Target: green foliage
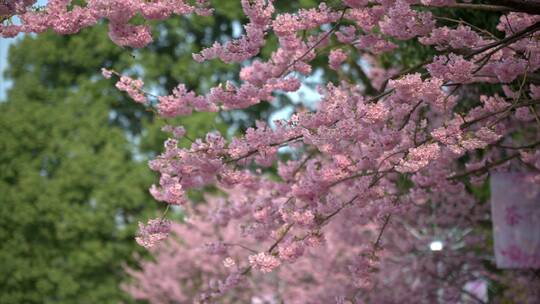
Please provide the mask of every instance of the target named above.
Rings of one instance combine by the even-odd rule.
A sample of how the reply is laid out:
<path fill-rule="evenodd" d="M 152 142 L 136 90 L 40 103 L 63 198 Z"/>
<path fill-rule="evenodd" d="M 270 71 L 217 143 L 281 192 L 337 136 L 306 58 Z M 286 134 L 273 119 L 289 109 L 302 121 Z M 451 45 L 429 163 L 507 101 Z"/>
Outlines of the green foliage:
<path fill-rule="evenodd" d="M 186 82 L 194 89 L 214 82 L 213 74 L 231 68 L 217 61 L 198 66 L 190 65 L 191 53 L 202 48 L 201 40 L 214 40 L 217 35 L 230 36 L 231 26 L 222 29 L 220 23 L 230 23 L 223 15 L 218 22 L 205 17 L 194 23 L 178 18 L 166 22 L 161 28 L 163 34 L 149 50 L 137 51 L 119 48 L 108 40 L 105 25 L 92 28 L 73 36 L 59 36 L 52 34 L 25 37 L 10 49 L 10 65 L 6 75 L 14 82 L 6 101 L 0 103 L 0 256 L 0 303 L 114 303 L 131 301 L 119 286 L 125 278 L 123 264 L 132 265 L 134 253 L 145 254 L 133 240 L 137 221 L 157 216 L 156 207 L 163 208 L 163 204 L 155 203 L 146 190 L 157 179 L 147 167 L 146 160 L 161 151 L 165 134 L 159 130 L 166 122 L 155 118 L 141 106 L 132 102 L 114 88 L 114 83 L 100 76 L 100 67 L 107 67 L 133 75 L 143 75 L 150 88 L 160 91 L 170 90 L 176 82 Z M 226 134 L 224 125 L 216 122 L 217 114 L 199 114 L 173 122 L 185 125 L 190 137 L 200 137 L 210 130 L 217 129 Z M 190 144 L 186 139 L 181 145 Z"/>
<path fill-rule="evenodd" d="M 0 303 L 116 303 L 124 298 L 117 285 L 122 275 L 122 263 L 130 261 L 135 248 L 133 238 L 134 231 L 133 220 L 152 204 L 146 190 L 151 181 L 144 164 L 134 162 L 123 130 L 114 126 L 108 118 L 112 96 L 98 94 L 99 83 L 79 82 L 79 89 L 72 92 L 63 88 L 50 90 L 30 75 L 25 75 L 22 82 L 17 78 L 8 102 L 0 104 L 0 199 L 0 257 L 4 262 L 0 264 Z"/>

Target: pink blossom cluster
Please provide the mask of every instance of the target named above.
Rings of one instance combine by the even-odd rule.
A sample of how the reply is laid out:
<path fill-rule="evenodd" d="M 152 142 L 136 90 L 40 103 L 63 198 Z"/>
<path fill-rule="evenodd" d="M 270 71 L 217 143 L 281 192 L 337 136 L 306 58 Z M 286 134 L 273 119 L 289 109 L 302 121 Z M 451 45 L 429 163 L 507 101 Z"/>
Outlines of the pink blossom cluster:
<path fill-rule="evenodd" d="M 431 160 L 438 158 L 440 151 L 439 145 L 436 143 L 428 144 L 414 148 L 410 149 L 407 158 L 403 160 L 401 160 L 400 164 L 395 169 L 400 172 L 416 172 L 428 165 Z"/>
<path fill-rule="evenodd" d="M 223 44 L 217 43 L 193 57 L 198 61 L 218 58 L 225 62 L 241 62 L 257 56 L 264 44 L 266 33 L 272 30 L 278 38 L 280 46 L 265 62 L 255 57 L 251 64 L 243 67 L 239 76 L 243 82 L 239 84 L 228 82 L 213 87 L 206 94 L 198 95 L 181 83 L 170 96 L 157 96 L 158 111 L 167 117 L 190 115 L 194 111 L 212 111 L 244 108 L 265 101 L 272 101 L 274 92 L 293 92 L 300 88 L 300 79 L 292 74 L 308 75 L 312 70 L 310 62 L 315 59 L 315 52 L 327 46 L 332 36 L 342 43 L 351 45 L 356 49 L 377 54 L 390 51 L 396 48 L 389 38 L 409 39 L 418 36 L 421 42 L 442 49 L 447 44 L 454 50 L 487 48 L 484 52 L 466 56 L 454 54 L 436 57 L 427 67 L 434 79 L 426 81 L 432 83 L 433 93 L 446 82 L 463 83 L 479 81 L 499 81 L 507 83 L 515 80 L 518 75 L 538 69 L 540 59 L 531 52 L 529 60 L 521 59 L 516 51 L 528 52 L 537 42 L 530 40 L 522 39 L 512 45 L 512 52 L 500 50 L 493 46 L 497 52 L 490 54 L 487 47 L 497 42 L 483 32 L 478 33 L 468 26 L 460 24 L 454 30 L 447 26 L 436 27 L 430 13 L 415 11 L 412 3 L 403 0 L 392 2 L 381 1 L 379 5 L 369 6 L 363 1 L 353 3 L 341 12 L 334 11 L 323 3 L 317 8 L 299 10 L 296 14 L 286 13 L 276 14 L 272 20 L 275 9 L 272 1 L 247 1 L 242 1 L 243 8 L 250 21 L 246 26 L 246 34 L 240 38 Z M 302 37 L 298 34 L 342 20 L 350 20 L 356 25 L 337 28 Z M 329 67 L 336 71 L 347 58 L 346 53 L 341 47 L 329 51 Z M 428 94 L 436 108 L 452 107 L 454 97 L 443 97 L 439 94 Z M 517 29 L 532 25 L 535 19 L 527 17 L 525 24 L 520 20 Z M 388 36 L 380 35 L 379 28 Z M 516 18 L 512 12 L 509 18 Z"/>
<path fill-rule="evenodd" d="M 170 231 L 170 223 L 168 220 L 158 219 L 150 219 L 146 225 L 139 222 L 139 230 L 136 238 L 135 238 L 138 244 L 146 248 L 152 248 L 161 241 L 167 238 Z"/>
<path fill-rule="evenodd" d="M 194 54 L 193 56 L 196 61 L 200 62 L 207 60 L 218 58 L 227 63 L 236 62 L 241 62 L 257 55 L 265 43 L 265 33 L 270 26 L 271 18 L 274 11 L 273 0 L 242 0 L 241 2 L 244 12 L 251 22 L 244 26 L 246 34 L 242 37 L 238 39 L 230 41 L 223 45 L 217 42 L 211 47 L 203 50 L 200 54 Z"/>
<path fill-rule="evenodd" d="M 250 264 L 253 268 L 261 271 L 266 273 L 270 272 L 274 269 L 280 265 L 280 260 L 277 258 L 267 253 L 263 252 L 260 253 L 252 255 L 250 255 L 248 259 Z"/>
<path fill-rule="evenodd" d="M 372 245 L 385 221 L 378 216 L 390 211 L 381 207 L 381 199 L 362 204 L 363 208 L 349 208 L 337 215 L 335 220 L 324 227 L 324 235 L 302 234 L 284 240 L 273 253 L 260 251 L 277 240 L 272 238 L 270 243 L 260 242 L 256 236 L 246 237 L 243 219 L 237 215 L 225 223 L 216 218 L 216 214 L 223 214 L 225 204 L 235 204 L 235 211 L 243 204 L 240 200 L 251 200 L 242 196 L 246 189 L 225 190 L 229 198 L 207 196 L 207 205 L 195 207 L 185 224 L 173 224 L 172 229 L 176 236 L 153 250 L 154 260 L 141 260 L 141 270 L 128 270 L 135 281 L 123 287 L 133 296 L 153 303 L 168 302 L 211 302 L 218 297 L 220 303 L 245 303 L 265 298 L 270 304 L 283 299 L 288 303 L 344 303 L 348 301 L 393 303 L 401 301 L 404 293 L 415 303 L 429 302 L 444 293 L 446 302 L 458 302 L 463 296 L 462 288 L 467 282 L 480 278 L 488 279 L 501 283 L 514 278 L 514 272 L 494 275 L 484 265 L 489 256 L 477 252 L 486 246 L 485 236 L 478 232 L 466 232 L 472 223 L 480 223 L 489 212 L 489 208 L 475 204 L 474 199 L 459 187 L 430 196 L 436 201 L 434 212 L 421 206 L 394 209 L 384 232 L 384 239 L 376 251 Z M 533 300 L 538 294 L 531 274 L 523 277 L 533 281 L 514 282 L 512 289 L 530 289 L 519 296 Z M 208 235 L 214 235 L 218 231 L 220 242 L 211 246 L 220 250 L 207 250 Z M 438 252 L 430 251 L 429 246 L 432 241 L 441 241 L 446 250 Z M 417 198 L 406 196 L 399 204 L 414 204 Z M 447 276 L 452 276 L 452 285 L 446 281 Z"/>
<path fill-rule="evenodd" d="M 142 80 L 138 79 L 135 80 L 127 76 L 121 76 L 119 80 L 116 84 L 116 88 L 127 93 L 135 102 L 143 104 L 147 103 L 147 98 L 143 91 L 143 86 L 144 84 Z M 103 70 L 104 73 L 108 75 L 110 71 Z"/>
<path fill-rule="evenodd" d="M 381 31 L 385 34 L 401 40 L 407 40 L 417 36 L 423 36 L 429 34 L 434 27 L 435 23 L 430 12 L 421 12 L 411 9 L 409 1 L 402 0 L 398 0 L 389 7 L 386 15 L 379 24 Z"/>
<path fill-rule="evenodd" d="M 443 50 L 449 48 L 454 49 L 452 50 L 468 49 L 485 43 L 479 34 L 471 29 L 471 27 L 463 25 L 459 25 L 454 29 L 446 26 L 433 29 L 430 35 L 426 37 L 422 37 L 418 40 L 425 45 L 435 45 L 437 50 Z"/>
<path fill-rule="evenodd" d="M 301 78 L 292 73 L 311 74 L 311 63 L 324 48 L 329 48 L 329 68 L 336 70 L 350 56 L 349 47 L 373 51 L 378 40 L 390 43 L 390 37 L 407 40 L 420 37 L 420 42 L 440 49 L 450 43 L 450 53 L 440 55 L 423 65 L 428 72 L 384 72 L 375 59 L 370 59 L 371 69 L 383 71 L 367 73 L 374 80 L 383 75 L 377 86 L 381 92 L 375 97 L 365 96 L 365 86 L 345 81 L 318 87 L 322 97 L 315 112 L 295 112 L 290 119 L 276 122 L 273 127 L 261 121 L 242 135 L 228 139 L 214 131 L 204 139 L 198 139 L 188 148 L 179 148 L 174 139 L 167 140 L 164 153 L 151 162 L 151 168 L 160 173 L 164 181 L 151 189 L 157 200 L 190 206 L 182 191 L 215 185 L 227 193 L 225 197 L 208 198 L 209 209 L 204 213 L 220 229 L 238 231 L 229 239 L 217 236 L 204 242 L 208 253 L 222 256 L 215 266 L 236 271 L 200 289 L 199 298 L 202 302 L 217 298 L 224 299 L 240 293 L 234 286 L 256 284 L 256 289 L 247 289 L 246 297 L 272 299 L 283 297 L 292 303 L 323 303 L 358 300 L 396 302 L 401 294 L 414 292 L 417 303 L 432 299 L 443 284 L 440 278 L 453 271 L 458 285 L 444 287 L 447 301 L 459 301 L 464 284 L 482 277 L 502 281 L 504 277 L 493 277 L 482 262 L 487 256 L 472 255 L 475 248 L 484 246 L 485 234 L 467 233 L 467 228 L 485 218 L 490 211 L 483 205 L 477 205 L 474 195 L 467 193 L 463 180 L 481 186 L 490 170 L 507 170 L 536 162 L 530 155 L 540 147 L 534 122 L 538 87 L 521 85 L 527 74 L 538 70 L 539 41 L 526 36 L 538 37 L 533 22 L 508 16 L 523 33 L 507 32 L 508 42 L 494 38 L 465 25 L 438 27 L 430 13 L 415 11 L 413 1 L 382 1 L 368 7 L 368 1 L 347 1 L 343 12 L 325 5 L 293 13 L 268 13 L 272 2 L 243 2 L 250 24 L 257 24 L 265 35 L 272 30 L 279 40 L 279 47 L 266 62 L 256 57 L 240 71 L 241 84 L 218 85 L 202 96 L 189 92 L 182 84 L 172 97 L 159 97 L 158 112 L 167 117 L 190 114 L 195 104 L 212 105 L 210 110 L 244 108 L 264 100 L 271 101 L 273 92 L 298 90 Z M 231 45 L 219 45 L 201 53 L 204 59 L 219 58 L 226 62 L 244 60 L 259 52 L 261 45 L 256 42 L 250 52 L 250 35 L 246 30 L 246 36 Z M 429 250 L 429 242 L 438 239 L 444 244 L 452 244 L 472 253 L 464 255 L 453 249 L 439 256 L 445 268 L 436 265 L 435 259 L 413 252 Z M 480 95 L 467 87 L 479 83 L 504 86 L 505 95 Z M 293 286 L 282 292 L 265 273 L 274 273 Z M 283 146 L 302 155 L 283 162 L 280 151 Z M 425 2 L 421 5 L 452 6 L 452 1 Z M 460 112 L 455 111 L 464 99 L 475 99 Z M 265 167 L 277 167 L 277 177 L 264 172 Z M 437 216 L 433 216 L 425 206 L 436 206 Z M 340 27 L 340 22 L 347 19 L 354 24 Z M 470 159 L 464 166 L 458 165 L 465 155 Z M 303 289 L 316 287 L 318 291 L 307 294 Z M 400 182 L 404 177 L 411 185 L 404 188 Z M 518 82 L 518 92 L 507 84 Z M 457 54 L 451 51 L 464 49 L 469 51 Z M 400 273 L 406 270 L 408 274 L 405 281 Z M 334 35 L 339 44 L 332 48 Z M 302 274 L 310 278 L 302 284 Z M 232 255 L 231 247 L 241 251 Z M 298 35 L 309 29 L 310 35 Z M 422 293 L 416 288 L 421 281 Z"/>
<path fill-rule="evenodd" d="M 474 63 L 464 59 L 463 56 L 452 54 L 449 56 L 439 56 L 434 58 L 433 62 L 427 65 L 428 70 L 432 76 L 441 79 L 445 81 L 449 81 L 457 83 L 465 83 L 473 79 L 473 73 L 477 68 Z"/>
<path fill-rule="evenodd" d="M 146 25 L 137 25 L 129 23 L 131 19 L 138 15 L 147 20 L 160 20 L 168 18 L 173 14 L 184 15 L 195 13 L 199 15 L 209 15 L 212 11 L 204 0 L 198 0 L 196 5 L 191 5 L 183 0 L 155 0 L 151 1 L 133 0 L 118 1 L 114 0 L 91 0 L 83 1 L 84 5 L 79 5 L 70 0 L 49 0 L 44 8 L 34 8 L 35 1 L 23 0 L 16 1 L 9 1 L 5 4 L 0 4 L 0 37 L 12 37 L 20 33 L 41 33 L 50 28 L 59 34 L 74 34 L 85 28 L 96 24 L 102 19 L 107 19 L 109 23 L 109 36 L 112 41 L 121 46 L 126 46 L 136 48 L 141 48 L 152 42 L 150 28 Z M 14 16 L 19 17 L 20 23 L 8 22 Z"/>
<path fill-rule="evenodd" d="M 339 70 L 342 63 L 346 61 L 347 59 L 347 54 L 341 49 L 331 50 L 329 57 L 329 67 L 335 70 Z"/>
<path fill-rule="evenodd" d="M 0 5 L 0 16 L 3 20 L 3 18 L 7 18 L 14 15 L 24 14 L 29 6 L 31 6 L 37 1 L 35 0 L 13 0 L 11 1 L 3 1 Z"/>

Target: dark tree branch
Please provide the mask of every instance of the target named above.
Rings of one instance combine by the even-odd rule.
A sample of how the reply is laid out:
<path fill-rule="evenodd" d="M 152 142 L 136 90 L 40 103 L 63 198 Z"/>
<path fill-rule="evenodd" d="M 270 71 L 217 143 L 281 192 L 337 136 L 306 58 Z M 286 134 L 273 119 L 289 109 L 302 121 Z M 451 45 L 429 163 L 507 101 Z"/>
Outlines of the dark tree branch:
<path fill-rule="evenodd" d="M 522 12 L 530 14 L 540 14 L 540 2 L 531 0 L 492 0 L 490 1 L 486 1 L 498 5 L 506 7 L 511 8 L 511 11 Z"/>

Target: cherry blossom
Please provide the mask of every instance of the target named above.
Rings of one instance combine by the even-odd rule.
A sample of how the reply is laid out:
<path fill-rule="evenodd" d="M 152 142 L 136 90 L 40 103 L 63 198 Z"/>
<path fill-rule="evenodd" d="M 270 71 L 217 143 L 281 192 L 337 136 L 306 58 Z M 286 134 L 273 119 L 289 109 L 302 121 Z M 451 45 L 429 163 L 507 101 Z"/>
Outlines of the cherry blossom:
<path fill-rule="evenodd" d="M 351 0 L 282 12 L 272 0 L 241 0 L 247 22 L 242 37 L 221 43 L 213 43 L 192 57 L 195 61 L 215 60 L 242 65 L 238 81 L 224 81 L 197 93 L 181 82 L 169 95 L 158 96 L 148 93 L 143 81 L 106 68 L 101 72 L 134 101 L 166 118 L 252 107 L 279 99 L 280 94 L 299 91 L 307 77 L 327 66 L 337 81 L 321 83 L 317 89 L 320 99 L 313 110 L 296 111 L 289 118 L 273 122 L 260 121 L 245 131 L 230 137 L 215 131 L 193 141 L 190 147 L 180 147 L 178 141 L 192 131 L 176 125 L 163 128 L 169 135 L 162 152 L 148 164 L 161 177 L 149 190 L 156 200 L 168 205 L 182 205 L 185 223 L 171 225 L 164 219 L 155 219 L 141 225 L 135 241 L 150 249 L 156 261 L 141 261 L 141 271 L 127 270 L 136 281 L 124 287 L 133 297 L 154 302 L 239 303 L 261 301 L 272 303 L 393 303 L 402 301 L 405 294 L 409 303 L 460 302 L 469 295 L 463 287 L 480 279 L 509 287 L 502 294 L 510 301 L 533 303 L 540 297 L 533 274 L 493 272 L 493 249 L 489 246 L 492 233 L 484 228 L 490 219 L 489 206 L 479 194 L 490 175 L 497 172 L 524 171 L 531 173 L 531 189 L 540 184 L 540 132 L 538 71 L 540 67 L 540 19 L 537 5 L 526 1 L 504 1 L 504 6 L 444 0 Z M 50 1 L 42 12 L 33 9 L 34 1 L 16 1 L 16 5 L 0 5 L 2 37 L 9 37 L 21 32 L 42 32 L 50 28 L 61 34 L 73 34 L 106 18 L 111 40 L 121 46 L 142 47 L 152 42 L 150 25 L 130 23 L 138 15 L 147 20 L 160 20 L 175 15 L 207 15 L 212 11 L 203 0 L 191 5 L 179 0 L 142 1 L 136 0 L 116 1 L 92 0 L 81 6 L 71 6 L 71 0 Z M 404 68 L 395 62 L 383 64 L 380 56 L 402 48 L 404 44 L 421 45 L 437 55 Z M 481 29 L 469 22 L 437 15 L 443 10 L 481 10 L 498 20 L 497 32 Z M 512 259 L 537 262 L 538 258 L 512 246 L 504 249 L 504 254 Z M 190 202 L 187 192 L 214 189 L 201 203 Z M 522 215 L 509 209 L 505 219 L 517 226 Z M 273 49 L 266 43 L 272 35 L 277 43 Z M 7 22 L 17 15 L 21 24 Z M 177 238 L 166 238 L 171 229 Z"/>

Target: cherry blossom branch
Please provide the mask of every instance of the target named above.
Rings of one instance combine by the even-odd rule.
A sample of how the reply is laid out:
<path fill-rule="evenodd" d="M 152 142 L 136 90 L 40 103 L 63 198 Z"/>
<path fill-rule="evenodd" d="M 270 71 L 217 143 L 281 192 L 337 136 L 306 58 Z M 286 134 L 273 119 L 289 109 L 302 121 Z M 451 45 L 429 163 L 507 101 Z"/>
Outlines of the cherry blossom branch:
<path fill-rule="evenodd" d="M 316 153 L 310 153 L 301 163 L 292 173 L 291 176 L 294 178 L 296 175 L 305 165 L 315 154 Z"/>
<path fill-rule="evenodd" d="M 356 195 L 333 212 L 322 218 L 318 219 L 318 226 L 321 227 L 327 224 L 330 219 L 335 216 L 345 208 L 351 205 L 360 195 Z M 275 248 L 286 236 L 294 224 L 287 224 L 282 232 L 280 232 L 280 236 L 270 247 L 266 252 L 271 253 Z M 382 171 L 383 174 L 378 176 L 374 178 L 370 184 L 368 185 L 367 189 L 369 189 L 376 185 L 380 179 L 382 179 L 388 171 Z M 337 183 L 333 185 L 332 186 L 336 185 Z"/>
<path fill-rule="evenodd" d="M 539 3 L 535 1 L 525 0 L 492 0 L 490 1 L 495 3 L 495 4 L 504 6 L 509 7 L 514 11 L 527 13 L 530 14 L 540 14 L 540 5 Z"/>
<path fill-rule="evenodd" d="M 446 178 L 448 180 L 454 180 L 463 178 L 472 175 L 477 175 L 483 173 L 484 173 L 490 169 L 496 167 L 505 163 L 520 156 L 520 155 L 521 154 L 517 153 L 506 157 L 494 162 L 492 162 L 480 168 L 471 170 L 461 174 L 451 176 Z"/>
<path fill-rule="evenodd" d="M 411 67 L 405 69 L 401 71 L 397 74 L 390 77 L 391 78 L 386 79 L 382 86 L 382 90 L 383 92 L 388 84 L 389 80 L 394 80 L 399 78 L 405 75 L 416 71 L 422 68 L 427 64 L 431 62 L 432 62 L 433 58 L 428 58 L 423 61 Z"/>
<path fill-rule="evenodd" d="M 160 219 L 160 221 L 163 221 L 165 218 L 170 208 L 170 204 L 167 204 L 166 208 L 162 215 Z"/>
<path fill-rule="evenodd" d="M 462 3 L 456 3 L 448 5 L 438 6 L 440 8 L 463 9 L 470 10 L 474 10 L 490 12 L 510 12 L 516 10 L 510 7 L 499 5 L 480 4 Z M 415 4 L 414 7 L 418 7 L 431 9 L 436 7 L 425 5 Z"/>
<path fill-rule="evenodd" d="M 496 48 L 489 53 L 483 56 L 481 59 L 477 60 L 477 63 L 483 62 L 473 73 L 473 74 L 479 71 L 487 62 L 492 55 L 497 51 L 507 46 L 512 43 L 521 39 L 525 36 L 529 34 L 533 33 L 540 29 L 540 21 L 530 26 L 505 38 L 492 43 L 488 44 L 484 46 L 479 49 L 475 50 L 464 56 L 465 59 L 469 59 L 490 49 Z M 385 81 L 382 88 L 383 92 L 380 94 L 371 98 L 366 102 L 374 102 L 385 96 L 386 96 L 394 92 L 393 88 L 385 91 L 384 89 L 390 79 L 396 79 L 404 75 L 422 68 L 427 64 L 431 62 L 433 58 L 429 58 L 424 61 L 393 76 Z"/>
<path fill-rule="evenodd" d="M 532 111 L 534 114 L 535 120 L 538 126 L 540 127 L 540 117 L 535 107 L 531 105 L 532 106 L 529 106 Z"/>
<path fill-rule="evenodd" d="M 538 141 L 536 142 L 531 144 L 519 146 L 510 146 L 501 145 L 499 144 L 495 146 L 505 149 L 517 150 L 530 149 L 535 148 L 535 147 L 540 145 L 540 141 Z"/>
<path fill-rule="evenodd" d="M 359 196 L 360 195 L 355 195 L 355 196 L 341 206 L 336 210 L 328 215 L 322 218 L 319 222 L 320 222 L 319 226 L 323 226 L 327 224 L 330 219 L 338 214 L 345 208 L 352 204 Z M 380 179 L 381 179 L 385 176 L 385 172 L 383 174 L 378 176 L 374 176 L 374 178 L 371 183 L 370 183 L 366 189 L 369 189 L 376 185 Z"/>
<path fill-rule="evenodd" d="M 271 253 L 276 246 L 283 240 L 293 226 L 295 224 L 287 224 L 282 232 L 280 232 L 280 235 L 276 241 L 271 245 L 267 251 L 269 253 Z"/>
<path fill-rule="evenodd" d="M 324 217 L 320 220 L 320 222 L 319 226 L 323 226 L 327 224 L 329 220 L 340 212 L 346 207 L 352 204 L 359 196 L 360 195 L 355 195 L 355 196 L 345 203 L 337 209 L 328 215 Z"/>
<path fill-rule="evenodd" d="M 381 243 L 383 232 L 384 234 L 385 229 L 389 223 L 392 215 L 390 213 L 385 216 L 383 224 L 379 232 L 375 242 L 374 241 L 372 255 L 374 257 L 380 246 L 380 241 Z"/>
<path fill-rule="evenodd" d="M 300 56 L 301 57 L 296 58 L 293 62 L 286 66 L 282 72 L 280 73 L 280 77 L 281 76 L 297 63 L 304 58 L 313 50 L 329 37 L 332 33 L 334 33 L 340 24 L 343 19 L 348 8 L 347 7 L 343 9 L 339 19 L 338 20 L 329 31 L 326 32 L 318 41 L 308 48 L 309 49 Z"/>
<path fill-rule="evenodd" d="M 343 178 L 335 181 L 328 186 L 331 187 L 332 187 L 340 183 L 353 179 L 361 177 L 376 175 L 382 173 L 387 173 L 394 172 L 394 170 L 393 169 L 389 169 L 391 170 L 379 171 L 365 172 L 359 173 L 349 176 Z"/>
<path fill-rule="evenodd" d="M 376 185 L 378 181 L 384 177 L 386 173 L 392 172 L 394 170 L 389 170 L 385 171 L 379 171 L 353 175 L 338 181 L 334 182 L 330 187 L 334 186 L 341 182 L 354 178 L 362 176 L 376 175 L 382 173 L 381 175 L 375 176 L 371 183 L 368 185 L 367 189 L 368 189 Z M 329 220 L 354 202 L 360 195 L 355 195 L 354 197 L 333 212 L 318 221 L 319 222 L 319 226 L 323 226 L 327 224 Z M 279 237 L 269 248 L 266 252 L 270 253 L 280 244 L 287 235 L 290 230 L 295 224 L 287 224 L 279 233 Z M 250 272 L 253 267 L 249 266 L 240 274 L 244 275 Z M 245 249 L 255 252 L 256 251 L 252 249 L 246 248 Z M 376 243 L 377 245 L 380 241 L 381 235 Z"/>
<path fill-rule="evenodd" d="M 300 135 L 288 139 L 282 142 L 269 144 L 268 146 L 271 147 L 282 146 L 295 141 L 304 138 L 302 137 L 304 136 Z M 238 161 L 249 157 L 259 152 L 259 149 L 255 149 L 248 152 L 244 155 L 233 159 L 226 160 L 225 163 L 237 162 Z"/>
<path fill-rule="evenodd" d="M 419 101 L 419 102 L 415 104 L 415 105 L 407 115 L 405 116 L 403 124 L 397 129 L 400 131 L 409 123 L 410 118 L 414 112 L 420 105 L 422 102 L 422 100 Z M 453 94 L 454 93 L 451 93 L 447 95 L 449 96 Z"/>
<path fill-rule="evenodd" d="M 486 34 L 491 38 L 495 40 L 500 40 L 500 38 L 499 38 L 489 31 L 485 29 L 483 29 L 477 26 L 462 19 L 457 20 L 457 19 L 447 17 L 439 16 L 435 16 L 436 19 L 452 22 L 460 24 L 464 24 L 478 31 Z"/>
<path fill-rule="evenodd" d="M 534 101 L 518 104 L 513 104 L 510 106 L 504 109 L 487 114 L 462 124 L 461 129 L 465 129 L 469 127 L 474 124 L 489 118 L 495 115 L 503 113 L 508 113 L 508 110 L 517 109 L 515 108 L 523 107 L 540 104 L 540 100 L 534 100 Z"/>
<path fill-rule="evenodd" d="M 484 52 L 492 48 L 499 46 L 505 46 L 510 44 L 514 42 L 531 33 L 533 33 L 540 29 L 540 22 L 538 22 L 512 35 L 500 40 L 486 45 L 478 49 L 473 51 L 466 56 L 465 55 L 465 59 L 469 59 L 476 55 Z"/>
<path fill-rule="evenodd" d="M 223 245 L 228 246 L 234 246 L 242 248 L 253 253 L 257 253 L 259 252 L 246 246 L 241 244 L 233 243 L 223 243 Z"/>
<path fill-rule="evenodd" d="M 389 214 L 386 214 L 384 219 L 383 224 L 373 245 L 372 254 L 372 258 L 376 258 L 376 254 L 379 249 L 380 249 L 380 245 L 382 238 L 383 235 L 386 228 L 389 224 L 392 216 L 392 213 L 387 213 Z M 399 200 L 400 196 L 399 193 L 393 203 L 391 204 L 396 205 Z"/>

